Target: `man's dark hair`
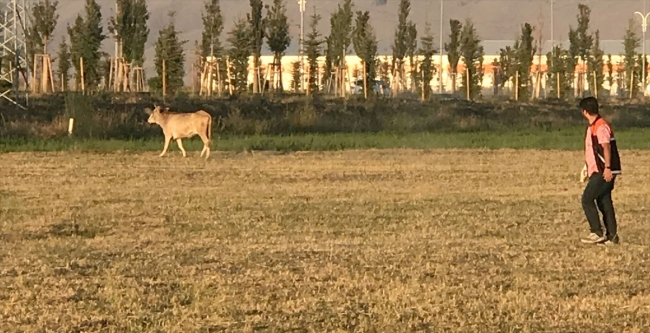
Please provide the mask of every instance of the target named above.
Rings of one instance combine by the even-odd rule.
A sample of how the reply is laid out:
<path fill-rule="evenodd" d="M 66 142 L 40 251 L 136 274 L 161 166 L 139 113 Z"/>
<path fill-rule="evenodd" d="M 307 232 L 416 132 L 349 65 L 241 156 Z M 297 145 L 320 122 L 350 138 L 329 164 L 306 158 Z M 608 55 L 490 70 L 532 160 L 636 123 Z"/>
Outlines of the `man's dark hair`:
<path fill-rule="evenodd" d="M 599 107 L 597 99 L 594 97 L 586 97 L 581 100 L 579 104 L 580 108 L 585 111 L 592 115 L 598 115 L 599 113 Z"/>

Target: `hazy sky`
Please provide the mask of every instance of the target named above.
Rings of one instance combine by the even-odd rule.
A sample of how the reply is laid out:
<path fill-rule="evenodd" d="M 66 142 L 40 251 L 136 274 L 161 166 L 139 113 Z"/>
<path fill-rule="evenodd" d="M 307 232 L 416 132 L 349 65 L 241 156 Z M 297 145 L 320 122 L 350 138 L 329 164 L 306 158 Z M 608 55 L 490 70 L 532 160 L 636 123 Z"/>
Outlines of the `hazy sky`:
<path fill-rule="evenodd" d="M 474 22 L 479 35 L 483 39 L 486 53 L 493 53 L 516 38 L 522 24 L 527 21 L 542 32 L 542 39 L 551 40 L 551 0 L 444 0 L 444 37 L 448 35 L 449 19 L 454 18 L 463 21 L 470 17 Z M 554 40 L 566 42 L 569 24 L 576 26 L 577 4 L 581 2 L 591 6 L 591 29 L 600 29 L 602 40 L 621 40 L 630 18 L 635 18 L 637 23 L 641 20 L 633 15 L 635 11 L 643 11 L 644 0 L 554 0 Z M 200 39 L 202 27 L 201 14 L 204 0 L 147 0 L 151 15 L 149 23 L 151 31 L 145 52 L 147 72 L 150 73 L 153 48 L 159 29 L 168 23 L 168 13 L 171 9 L 176 12 L 176 25 L 182 33 L 182 38 L 189 40 L 188 48 L 193 47 L 194 41 Z M 355 10 L 367 10 L 371 12 L 371 23 L 379 40 L 379 54 L 389 54 L 397 19 L 398 0 L 387 0 L 385 5 L 377 5 L 378 0 L 354 0 Z M 418 26 L 418 32 L 423 34 L 425 23 L 429 22 L 437 43 L 440 33 L 440 0 L 411 0 L 411 18 Z M 82 14 L 85 0 L 59 0 L 60 21 L 55 32 L 55 40 L 49 47 L 54 53 L 68 23 L 72 23 L 77 14 Z M 305 16 L 305 34 L 308 30 L 309 16 L 315 12 L 322 16 L 320 24 L 323 35 L 329 34 L 329 17 L 341 0 L 307 0 Z M 249 2 L 245 0 L 221 0 L 222 11 L 225 18 L 225 32 L 229 31 L 235 18 L 244 17 L 249 10 Z M 288 0 L 286 4 L 291 27 L 293 41 L 288 53 L 295 52 L 298 46 L 300 16 L 299 7 L 296 0 Z M 114 1 L 98 0 L 101 5 L 105 23 L 113 14 L 115 6 Z M 619 42 L 604 42 L 605 52 L 619 53 Z M 112 53 L 113 47 L 112 39 L 108 38 L 104 44 L 104 50 Z M 188 67 L 193 59 L 189 48 Z M 272 0 L 265 0 L 266 4 L 272 4 Z M 550 43 L 545 46 L 547 52 Z"/>

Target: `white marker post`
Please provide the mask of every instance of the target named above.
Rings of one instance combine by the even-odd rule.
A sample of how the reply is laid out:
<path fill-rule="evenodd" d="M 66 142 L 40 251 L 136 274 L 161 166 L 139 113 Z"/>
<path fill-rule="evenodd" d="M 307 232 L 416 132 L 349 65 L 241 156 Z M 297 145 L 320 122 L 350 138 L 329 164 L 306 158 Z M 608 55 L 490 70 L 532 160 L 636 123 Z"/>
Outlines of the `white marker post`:
<path fill-rule="evenodd" d="M 68 131 L 68 135 L 71 136 L 73 132 L 74 124 L 74 118 L 69 118 L 69 124 Z"/>

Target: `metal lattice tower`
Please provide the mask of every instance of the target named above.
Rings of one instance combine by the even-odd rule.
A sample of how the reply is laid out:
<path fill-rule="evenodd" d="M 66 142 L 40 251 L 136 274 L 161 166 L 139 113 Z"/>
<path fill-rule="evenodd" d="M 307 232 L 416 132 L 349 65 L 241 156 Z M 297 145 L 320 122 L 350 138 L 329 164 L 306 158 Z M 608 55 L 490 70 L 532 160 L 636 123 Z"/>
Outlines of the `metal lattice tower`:
<path fill-rule="evenodd" d="M 3 59 L 0 69 L 0 83 L 7 82 L 11 84 L 11 88 L 0 88 L 0 97 L 8 100 L 21 108 L 27 109 L 18 102 L 18 96 L 20 85 L 20 77 L 23 77 L 25 84 L 25 95 L 28 87 L 29 68 L 26 58 L 27 53 L 26 32 L 28 28 L 27 0 L 4 0 L 5 6 L 1 6 L 0 28 L 2 35 L 0 45 Z"/>

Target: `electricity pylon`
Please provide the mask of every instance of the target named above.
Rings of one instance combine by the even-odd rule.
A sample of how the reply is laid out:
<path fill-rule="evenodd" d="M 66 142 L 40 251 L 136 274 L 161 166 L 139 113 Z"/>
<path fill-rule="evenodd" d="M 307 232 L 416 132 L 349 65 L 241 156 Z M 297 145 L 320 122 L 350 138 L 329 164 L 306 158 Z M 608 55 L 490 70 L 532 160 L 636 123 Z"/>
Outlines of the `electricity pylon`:
<path fill-rule="evenodd" d="M 26 58 L 27 53 L 26 32 L 28 28 L 27 0 L 6 0 L 6 4 L 4 10 L 0 14 L 5 17 L 0 17 L 0 28 L 2 35 L 0 46 L 2 54 L 2 60 L 0 63 L 0 83 L 7 82 L 11 84 L 11 88 L 0 88 L 0 97 L 4 98 L 23 109 L 27 108 L 20 104 L 18 100 L 20 84 L 19 83 L 20 76 L 23 77 L 25 84 L 24 92 L 27 93 L 29 72 L 29 68 Z"/>

